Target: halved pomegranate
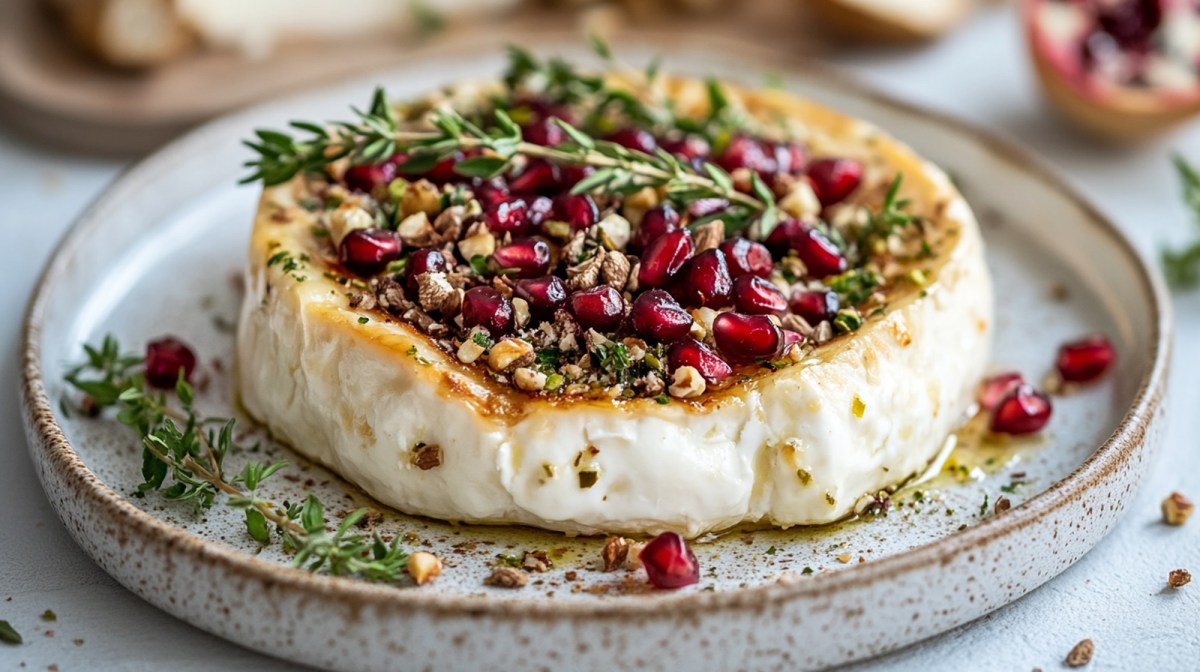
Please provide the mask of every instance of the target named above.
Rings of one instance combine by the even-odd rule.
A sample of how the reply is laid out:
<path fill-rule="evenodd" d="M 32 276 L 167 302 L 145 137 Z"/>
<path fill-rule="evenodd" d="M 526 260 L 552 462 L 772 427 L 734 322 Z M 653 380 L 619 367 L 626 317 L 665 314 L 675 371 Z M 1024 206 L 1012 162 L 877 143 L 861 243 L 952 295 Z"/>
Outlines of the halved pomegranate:
<path fill-rule="evenodd" d="M 494 288 L 487 286 L 477 286 L 466 291 L 462 299 L 461 313 L 464 328 L 469 329 L 479 325 L 487 330 L 493 338 L 498 338 L 508 332 L 512 325 L 513 317 L 513 307 L 511 301 L 503 294 Z"/>
<path fill-rule="evenodd" d="M 732 282 L 724 254 L 718 249 L 710 249 L 700 253 L 687 262 L 675 277 L 670 285 L 672 294 L 685 306 L 701 306 L 711 308 L 721 308 L 731 305 L 732 293 Z"/>
<path fill-rule="evenodd" d="M 1064 381 L 1082 383 L 1097 379 L 1109 368 L 1116 358 L 1116 350 L 1110 340 L 1102 335 L 1093 335 L 1080 340 L 1065 344 L 1059 350 L 1056 365 L 1060 375 Z"/>
<path fill-rule="evenodd" d="M 566 286 L 558 276 L 546 276 L 544 277 L 518 280 L 515 284 L 514 295 L 525 300 L 528 304 L 532 313 L 541 316 L 547 316 L 565 305 L 567 297 Z"/>
<path fill-rule="evenodd" d="M 624 301 L 620 292 L 607 285 L 602 285 L 578 292 L 568 297 L 571 311 L 579 325 L 585 329 L 595 329 L 602 332 L 614 330 L 619 326 L 624 316 Z"/>
<path fill-rule="evenodd" d="M 1194 2 L 1167 2 L 1163 0 L 1110 0 L 1086 2 L 1067 2 L 1063 0 L 1023 0 L 1023 17 L 1036 71 L 1050 99 L 1070 118 L 1086 129 L 1114 139 L 1134 139 L 1161 132 L 1200 112 L 1200 74 L 1194 45 L 1198 10 Z"/>
<path fill-rule="evenodd" d="M 384 271 L 391 262 L 399 259 L 402 249 L 402 243 L 399 237 L 392 231 L 374 228 L 352 230 L 343 238 L 339 246 L 339 261 L 345 268 L 362 277 L 368 277 Z"/>
<path fill-rule="evenodd" d="M 145 379 L 148 384 L 159 389 L 174 389 L 181 374 L 185 381 L 189 381 L 197 363 L 196 356 L 190 347 L 177 338 L 169 336 L 147 343 L 145 359 Z"/>
<path fill-rule="evenodd" d="M 1024 377 L 1018 372 L 1006 372 L 989 377 L 981 383 L 977 393 L 977 399 L 982 410 L 989 411 L 993 409 L 1007 396 L 1014 390 L 1025 383 Z"/>
<path fill-rule="evenodd" d="M 697 583 L 699 579 L 699 567 L 697 559 L 683 538 L 675 532 L 665 532 L 652 539 L 639 553 L 638 557 L 646 571 L 650 582 L 654 587 L 662 589 L 675 589 Z"/>
<path fill-rule="evenodd" d="M 691 337 L 686 337 L 670 345 L 668 352 L 668 363 L 672 372 L 683 366 L 690 366 L 696 369 L 710 385 L 719 382 L 734 374 L 731 366 L 716 353 L 707 346 Z"/>
<path fill-rule="evenodd" d="M 691 314 L 682 308 L 670 294 L 663 290 L 654 289 L 642 293 L 633 301 L 631 313 L 632 326 L 638 335 L 661 342 L 669 343 L 687 336 L 694 320 Z"/>
<path fill-rule="evenodd" d="M 1019 385 L 1000 401 L 993 411 L 990 427 L 992 432 L 1016 435 L 1023 435 L 1037 432 L 1044 428 L 1051 416 L 1052 406 L 1050 399 L 1045 395 L 1035 390 L 1030 385 Z"/>
<path fill-rule="evenodd" d="M 713 338 L 721 355 L 731 361 L 746 363 L 773 358 L 780 353 L 784 340 L 782 330 L 766 315 L 744 315 L 733 312 L 724 312 L 717 315 L 712 324 Z"/>
<path fill-rule="evenodd" d="M 733 284 L 733 298 L 736 309 L 742 313 L 756 315 L 781 314 L 788 309 L 788 301 L 780 290 L 772 283 L 759 277 L 750 275 L 745 275 L 736 279 Z"/>
<path fill-rule="evenodd" d="M 545 275 L 550 268 L 551 260 L 551 252 L 549 244 L 540 238 L 530 238 L 514 242 L 500 247 L 495 250 L 491 258 L 492 265 L 497 272 L 507 272 L 512 273 L 519 278 L 532 278 Z"/>
<path fill-rule="evenodd" d="M 665 286 L 675 274 L 679 272 L 692 256 L 694 248 L 690 233 L 685 230 L 673 230 L 651 242 L 641 257 L 638 278 L 639 287 L 653 288 Z"/>

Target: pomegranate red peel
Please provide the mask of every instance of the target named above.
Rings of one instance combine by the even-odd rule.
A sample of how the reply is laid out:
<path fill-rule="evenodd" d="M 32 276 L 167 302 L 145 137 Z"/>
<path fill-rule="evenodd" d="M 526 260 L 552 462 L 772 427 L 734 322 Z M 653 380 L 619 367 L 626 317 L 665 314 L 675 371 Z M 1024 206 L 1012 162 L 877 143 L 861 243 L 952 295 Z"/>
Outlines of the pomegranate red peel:
<path fill-rule="evenodd" d="M 659 589 L 676 589 L 698 583 L 700 573 L 698 561 L 685 540 L 676 532 L 666 532 L 657 536 L 646 544 L 638 556 L 647 574 L 650 584 Z"/>

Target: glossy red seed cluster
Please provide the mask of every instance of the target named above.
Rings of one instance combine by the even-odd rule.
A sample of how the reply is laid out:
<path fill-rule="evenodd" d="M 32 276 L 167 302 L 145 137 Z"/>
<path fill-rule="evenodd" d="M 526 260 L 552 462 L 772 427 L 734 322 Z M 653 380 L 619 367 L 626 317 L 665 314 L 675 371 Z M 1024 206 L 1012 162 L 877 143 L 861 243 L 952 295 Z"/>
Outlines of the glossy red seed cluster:
<path fill-rule="evenodd" d="M 651 585 L 660 589 L 676 589 L 698 583 L 700 571 L 697 559 L 684 539 L 676 532 L 664 532 L 648 542 L 640 552 L 638 557 L 644 567 Z"/>
<path fill-rule="evenodd" d="M 704 198 L 683 204 L 661 203 L 639 214 L 625 248 L 607 254 L 626 254 L 632 274 L 627 286 L 616 285 L 607 274 L 595 287 L 570 283 L 567 269 L 579 261 L 563 259 L 562 245 L 577 232 L 593 232 L 606 212 L 622 212 L 623 204 L 610 195 L 572 194 L 570 188 L 593 172 L 591 167 L 560 165 L 535 157 L 511 173 L 488 179 L 468 179 L 455 173 L 455 163 L 473 154 L 459 152 L 420 176 L 404 169 L 408 157 L 402 153 L 376 165 L 355 165 L 345 172 L 346 187 L 384 200 L 392 179 L 428 179 L 436 185 L 460 184 L 469 189 L 483 210 L 477 218 L 496 239 L 496 247 L 486 259 L 461 259 L 452 243 L 410 251 L 393 231 L 374 228 L 353 230 L 340 241 L 338 260 L 349 273 L 366 278 L 381 275 L 394 261 L 406 260 L 402 280 L 408 300 L 418 301 L 421 275 L 429 273 L 452 273 L 467 264 L 484 276 L 467 282 L 457 317 L 447 314 L 464 333 L 479 326 L 496 339 L 515 333 L 518 327 L 512 296 L 526 302 L 534 327 L 540 321 L 573 320 L 582 331 L 593 330 L 614 337 L 634 335 L 665 348 L 668 373 L 690 365 L 711 385 L 731 378 L 734 366 L 775 359 L 805 337 L 781 327 L 781 319 L 792 312 L 813 326 L 832 319 L 839 309 L 835 292 L 815 290 L 787 297 L 771 280 L 778 258 L 791 255 L 799 259 L 809 278 L 822 279 L 848 270 L 847 260 L 819 227 L 785 218 L 763 243 L 735 235 L 701 251 L 688 224 L 726 211 L 732 204 L 724 198 Z M 711 160 L 738 176 L 753 172 L 771 185 L 807 180 L 823 205 L 831 206 L 848 199 L 861 183 L 862 165 L 843 158 L 810 158 L 802 145 L 737 134 L 716 151 L 703 136 L 673 130 L 659 137 L 642 128 L 622 127 L 609 132 L 604 139 L 640 153 L 666 151 L 695 166 Z M 515 102 L 522 112 L 524 139 L 539 145 L 556 145 L 568 139 L 556 119 L 576 123 L 571 108 L 534 98 Z M 692 338 L 697 308 L 720 311 L 703 342 Z"/>

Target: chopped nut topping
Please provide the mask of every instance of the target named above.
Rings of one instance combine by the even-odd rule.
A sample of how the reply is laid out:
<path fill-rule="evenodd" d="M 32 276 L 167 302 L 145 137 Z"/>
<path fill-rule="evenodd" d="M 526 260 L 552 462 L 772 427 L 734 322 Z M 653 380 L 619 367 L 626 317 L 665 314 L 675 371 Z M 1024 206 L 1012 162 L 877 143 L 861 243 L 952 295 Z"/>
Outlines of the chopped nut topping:
<path fill-rule="evenodd" d="M 620 291 L 626 286 L 631 270 L 631 264 L 626 256 L 618 252 L 612 252 L 605 255 L 601 264 L 601 274 L 606 284 Z"/>
<path fill-rule="evenodd" d="M 672 382 L 669 388 L 670 395 L 679 398 L 692 398 L 702 395 L 706 388 L 706 382 L 698 370 L 690 366 L 682 366 L 677 369 L 673 375 Z"/>
<path fill-rule="evenodd" d="M 530 552 L 525 552 L 521 564 L 522 568 L 528 571 L 542 573 L 553 567 L 553 563 L 545 550 L 537 550 Z"/>
<path fill-rule="evenodd" d="M 421 179 L 414 183 L 410 183 L 405 190 L 400 204 L 402 213 L 405 217 L 422 211 L 429 216 L 437 216 L 441 210 L 441 193 L 437 186 L 425 179 Z"/>
<path fill-rule="evenodd" d="M 512 300 L 515 325 L 519 328 L 523 328 L 528 325 L 530 318 L 530 311 L 528 302 L 523 299 L 515 296 Z"/>
<path fill-rule="evenodd" d="M 374 226 L 375 221 L 373 216 L 361 207 L 347 203 L 342 203 L 329 216 L 329 230 L 331 240 L 335 246 L 339 245 L 344 237 L 351 231 L 358 229 L 365 229 Z"/>
<path fill-rule="evenodd" d="M 410 555 L 407 562 L 408 572 L 417 585 L 424 585 L 431 582 L 441 574 L 442 564 L 439 558 L 431 553 L 422 551 L 417 551 Z"/>
<path fill-rule="evenodd" d="M 453 315 L 457 313 L 461 305 L 463 293 L 461 289 L 455 289 L 448 281 L 446 274 L 441 272 L 426 273 L 416 275 L 418 286 L 418 299 L 422 308 L 427 311 L 436 311 L 444 315 Z"/>
<path fill-rule="evenodd" d="M 833 335 L 833 331 L 832 324 L 828 321 L 822 321 L 815 329 L 812 337 L 815 342 L 819 344 L 822 344 L 832 339 Z"/>
<path fill-rule="evenodd" d="M 484 227 L 482 231 L 469 236 L 458 242 L 458 250 L 464 259 L 470 260 L 476 257 L 490 257 L 494 252 L 496 248 L 496 238 L 490 233 Z"/>
<path fill-rule="evenodd" d="M 619 214 L 613 213 L 607 216 L 598 223 L 598 232 L 609 242 L 612 250 L 623 251 L 626 247 L 631 236 L 631 226 L 629 220 Z"/>
<path fill-rule="evenodd" d="M 852 554 L 848 553 L 844 553 L 837 556 L 836 555 L 836 559 L 839 563 L 846 564 L 850 562 L 852 558 Z"/>
<path fill-rule="evenodd" d="M 486 331 L 477 328 L 470 333 L 460 346 L 457 352 L 457 357 L 461 362 L 469 364 L 475 362 L 487 349 L 475 341 L 475 334 L 478 333 L 486 334 Z"/>
<path fill-rule="evenodd" d="M 516 369 L 513 375 L 514 381 L 518 388 L 527 391 L 539 391 L 545 388 L 547 380 L 547 376 L 541 372 L 528 368 L 522 367 Z"/>
<path fill-rule="evenodd" d="M 784 197 L 778 203 L 780 209 L 795 218 L 801 219 L 820 215 L 822 207 L 820 202 L 808 181 L 802 179 L 796 181 Z"/>
<path fill-rule="evenodd" d="M 623 537 L 617 536 L 612 536 L 607 538 L 606 542 L 602 550 L 603 567 L 603 571 L 608 572 L 614 571 L 622 567 L 625 563 L 628 557 L 630 549 L 630 544 L 628 540 Z"/>
<path fill-rule="evenodd" d="M 1083 667 L 1089 664 L 1093 657 L 1095 649 L 1093 641 L 1089 639 L 1084 639 L 1074 646 L 1068 654 L 1065 660 L 1066 665 L 1073 668 Z"/>
<path fill-rule="evenodd" d="M 400 222 L 396 229 L 397 233 L 405 244 L 417 247 L 424 247 L 434 244 L 436 237 L 436 233 L 429 220 L 429 215 L 422 211 L 408 216 Z"/>
<path fill-rule="evenodd" d="M 424 471 L 439 467 L 442 463 L 442 450 L 439 444 L 427 444 L 422 442 L 417 444 L 414 448 L 412 456 L 412 463 L 420 469 Z"/>
<path fill-rule="evenodd" d="M 494 345 L 488 355 L 488 364 L 492 371 L 501 372 L 531 364 L 536 357 L 532 345 L 522 340 L 513 338 L 505 338 Z"/>
<path fill-rule="evenodd" d="M 1181 587 L 1191 582 L 1191 575 L 1189 571 L 1185 569 L 1176 569 L 1169 572 L 1168 581 L 1168 586 L 1173 589 Z"/>
<path fill-rule="evenodd" d="M 716 220 L 697 227 L 694 232 L 694 245 L 695 253 L 698 254 L 704 251 L 717 248 L 724 238 L 724 222 Z"/>
<path fill-rule="evenodd" d="M 524 587 L 528 583 L 529 578 L 527 573 L 519 569 L 506 566 L 499 566 L 494 568 L 492 572 L 484 581 L 485 585 L 512 589 Z"/>
<path fill-rule="evenodd" d="M 568 288 L 575 290 L 584 290 L 597 286 L 607 253 L 601 249 L 595 255 L 572 267 L 567 270 L 568 282 Z"/>
<path fill-rule="evenodd" d="M 994 507 L 994 513 L 999 514 L 1011 509 L 1011 500 L 1007 497 L 1001 497 L 996 500 Z"/>
<path fill-rule="evenodd" d="M 1195 508 L 1193 502 L 1181 493 L 1177 492 L 1172 492 L 1162 503 L 1162 510 L 1163 520 L 1166 524 L 1174 526 L 1180 526 L 1185 524 Z"/>

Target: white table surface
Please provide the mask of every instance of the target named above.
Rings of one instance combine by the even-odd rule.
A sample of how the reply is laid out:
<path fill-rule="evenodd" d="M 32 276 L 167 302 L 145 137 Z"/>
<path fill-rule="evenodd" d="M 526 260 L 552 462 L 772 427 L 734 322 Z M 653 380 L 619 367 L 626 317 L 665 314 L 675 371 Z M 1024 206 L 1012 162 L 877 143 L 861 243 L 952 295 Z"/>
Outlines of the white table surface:
<path fill-rule="evenodd" d="M 27 643 L 18 647 L 0 645 L 0 670 L 93 669 L 150 670 L 295 669 L 192 628 L 138 599 L 97 568 L 72 541 L 49 506 L 34 473 L 19 419 L 16 391 L 20 316 L 41 268 L 70 222 L 118 173 L 123 164 L 56 153 L 30 145 L 0 127 L 0 273 L 6 287 L 0 297 L 0 342 L 4 355 L 0 360 L 0 616 L 21 631 Z M 1095 670 L 1200 670 L 1200 516 L 1182 529 L 1159 524 L 1159 501 L 1176 488 L 1200 500 L 1200 385 L 1200 293 L 1175 295 L 1178 331 L 1169 400 L 1171 420 L 1167 446 L 1148 481 L 1114 531 L 1079 563 L 1029 596 L 974 623 L 885 658 L 856 666 L 854 670 L 997 670 L 1062 669 L 1064 655 L 1079 640 L 1089 636 L 1096 642 Z M 1136 149 L 1106 149 L 1077 136 L 1053 119 L 1036 94 L 1014 15 L 1006 7 L 982 9 L 968 26 L 932 47 L 910 51 L 855 52 L 834 60 L 896 95 L 975 121 L 1036 150 L 1121 224 L 1142 251 L 1154 258 L 1163 242 L 1187 240 L 1193 233 L 1168 156 L 1176 150 L 1200 163 L 1200 123 L 1159 142 Z M 1189 568 L 1199 579 L 1177 592 L 1164 590 L 1167 572 L 1177 567 Z M 49 608 L 57 613 L 57 622 L 45 624 L 39 616 Z"/>

